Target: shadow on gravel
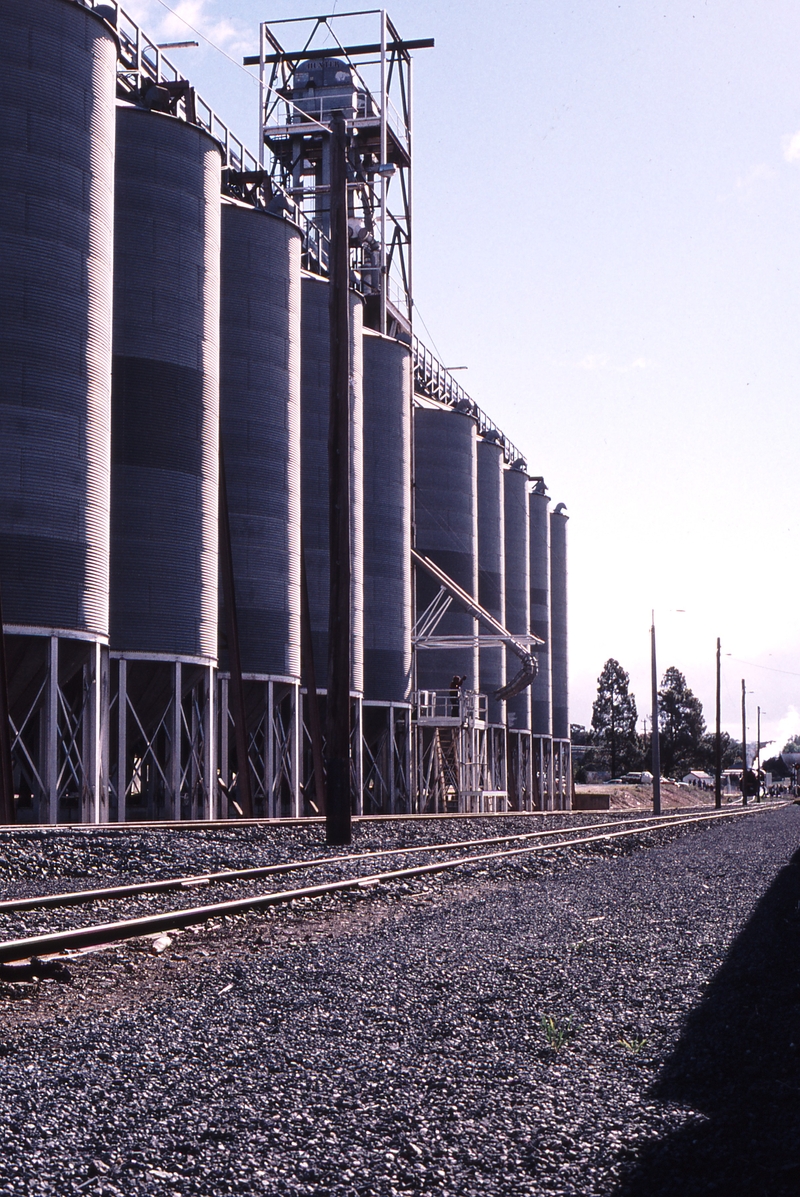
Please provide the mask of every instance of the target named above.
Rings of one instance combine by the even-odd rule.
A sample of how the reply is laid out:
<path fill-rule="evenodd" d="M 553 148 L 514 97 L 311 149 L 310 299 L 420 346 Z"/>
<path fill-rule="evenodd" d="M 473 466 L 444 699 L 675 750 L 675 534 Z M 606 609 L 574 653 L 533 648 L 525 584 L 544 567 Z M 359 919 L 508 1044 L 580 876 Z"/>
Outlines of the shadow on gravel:
<path fill-rule="evenodd" d="M 617 1188 L 616 1197 L 693 1197 L 697 1194 L 717 1194 L 727 1197 L 800 1197 L 800 855 L 798 851 L 764 896 L 711 983 L 701 1004 L 693 1011 L 675 1051 L 667 1061 L 650 1095 L 653 1100 L 687 1105 L 704 1115 L 674 1134 L 642 1150 L 626 1181 Z"/>

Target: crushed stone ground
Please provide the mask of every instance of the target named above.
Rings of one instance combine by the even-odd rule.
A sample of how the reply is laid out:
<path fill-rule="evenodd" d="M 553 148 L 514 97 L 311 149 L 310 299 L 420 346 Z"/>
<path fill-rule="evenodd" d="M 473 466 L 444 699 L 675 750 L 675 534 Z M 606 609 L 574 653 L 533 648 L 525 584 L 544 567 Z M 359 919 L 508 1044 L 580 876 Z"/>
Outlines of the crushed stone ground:
<path fill-rule="evenodd" d="M 266 916 L 248 915 L 180 935 L 157 957 L 146 940 L 70 961 L 72 981 L 0 982 L 0 1194 L 299 1194 L 574 1195 L 578 1197 L 687 1197 L 708 1193 L 795 1197 L 800 1188 L 800 864 L 792 861 L 800 840 L 800 809 L 792 808 L 596 850 L 554 852 L 545 858 L 474 868 L 467 873 L 294 905 Z M 126 875 L 119 862 L 105 860 L 108 873 Z"/>

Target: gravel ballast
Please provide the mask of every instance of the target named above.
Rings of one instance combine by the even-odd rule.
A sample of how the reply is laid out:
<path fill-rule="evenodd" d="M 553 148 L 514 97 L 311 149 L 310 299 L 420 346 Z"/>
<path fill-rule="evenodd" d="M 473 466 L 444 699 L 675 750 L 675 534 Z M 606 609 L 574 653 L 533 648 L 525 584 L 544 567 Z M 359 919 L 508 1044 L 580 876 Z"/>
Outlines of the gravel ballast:
<path fill-rule="evenodd" d="M 699 1193 L 793 1195 L 800 1193 L 800 969 L 800 867 L 792 862 L 800 832 L 800 810 L 789 808 L 656 837 L 636 837 L 600 851 L 574 850 L 311 902 L 178 935 L 158 957 L 145 941 L 69 961 L 73 980 L 0 983 L 0 1194 L 381 1194 L 562 1194 L 637 1197 Z M 98 844 L 87 835 L 62 878 L 48 841 L 30 835 L 32 875 L 4 886 L 5 893 L 72 887 Z M 163 866 L 167 874 L 230 865 L 233 836 L 198 850 L 183 846 Z M 271 844 L 237 841 L 247 864 L 297 856 L 300 832 Z M 83 874 L 88 885 L 154 872 L 105 858 Z M 468 838 L 478 820 L 438 822 L 443 838 Z M 370 825 L 374 836 L 412 836 L 392 825 Z M 0 850 L 13 843 L 19 865 L 24 838 L 10 832 Z M 302 828 L 310 855 L 319 850 L 318 834 Z M 142 843 L 126 837 L 124 850 L 142 857 Z M 499 834 L 496 820 L 485 820 L 484 834 Z"/>

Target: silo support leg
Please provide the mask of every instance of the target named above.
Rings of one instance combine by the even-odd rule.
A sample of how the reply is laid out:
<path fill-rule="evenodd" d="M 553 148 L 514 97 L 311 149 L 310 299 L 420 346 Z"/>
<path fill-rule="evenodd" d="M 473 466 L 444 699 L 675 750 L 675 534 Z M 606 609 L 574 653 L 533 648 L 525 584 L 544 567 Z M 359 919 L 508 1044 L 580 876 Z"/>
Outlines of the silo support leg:
<path fill-rule="evenodd" d="M 228 700 L 228 690 L 229 684 L 227 678 L 220 678 L 219 714 L 220 727 L 219 738 L 219 752 L 218 763 L 220 783 L 219 788 L 219 800 L 220 818 L 228 818 L 228 800 L 227 796 L 230 783 L 229 766 L 229 738 L 230 720 Z"/>
<path fill-rule="evenodd" d="M 276 713 L 274 707 L 274 684 L 271 680 L 266 683 L 265 753 L 266 758 L 265 779 L 266 814 L 270 818 L 277 818 L 280 812 L 277 808 L 279 789 L 276 785 L 275 765 Z"/>
<path fill-rule="evenodd" d="M 49 642 L 48 679 L 47 690 L 44 747 L 44 778 L 46 787 L 48 804 L 48 821 L 52 824 L 58 823 L 58 678 L 59 664 L 58 637 L 51 636 Z"/>
<path fill-rule="evenodd" d="M 174 672 L 173 681 L 173 696 L 171 758 L 171 788 L 172 816 L 173 820 L 179 821 L 181 817 L 181 792 L 182 778 L 181 774 L 182 742 L 182 670 L 180 661 L 175 661 L 173 667 Z"/>
<path fill-rule="evenodd" d="M 292 709 L 291 718 L 292 722 L 291 761 L 292 776 L 291 781 L 292 804 L 293 816 L 298 819 L 301 814 L 300 773 L 301 719 L 301 698 L 299 685 L 295 685 L 292 690 Z"/>
<path fill-rule="evenodd" d="M 119 822 L 127 822 L 127 797 L 128 787 L 127 764 L 127 720 L 128 710 L 127 687 L 127 662 L 124 658 L 120 658 L 118 663 L 119 667 L 117 700 L 118 736 L 117 767 L 117 818 Z"/>
<path fill-rule="evenodd" d="M 206 672 L 206 695 L 204 727 L 204 757 L 203 761 L 204 783 L 201 788 L 203 805 L 202 818 L 209 821 L 218 818 L 215 798 L 217 789 L 216 782 L 216 753 L 215 735 L 216 723 L 215 700 L 215 679 L 213 666 L 208 666 Z"/>

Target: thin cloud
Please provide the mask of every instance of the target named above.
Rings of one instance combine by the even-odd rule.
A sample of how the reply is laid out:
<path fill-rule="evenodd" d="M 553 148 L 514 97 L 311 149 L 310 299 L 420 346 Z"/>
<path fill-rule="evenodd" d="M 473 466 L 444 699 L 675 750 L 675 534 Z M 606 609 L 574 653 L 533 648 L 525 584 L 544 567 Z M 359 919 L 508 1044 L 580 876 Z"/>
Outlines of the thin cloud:
<path fill-rule="evenodd" d="M 196 32 L 213 44 L 226 51 L 238 53 L 251 47 L 254 37 L 252 30 L 229 19 L 215 14 L 209 0 L 178 0 L 167 7 L 156 0 L 128 0 L 126 7 L 130 14 L 142 27 L 149 36 L 165 41 L 172 40 L 188 40 L 192 32 Z"/>
<path fill-rule="evenodd" d="M 748 192 L 764 183 L 771 183 L 777 176 L 775 170 L 766 163 L 760 163 L 755 165 L 749 170 L 747 174 L 737 179 L 736 185 L 738 190 Z M 800 142 L 797 155 L 800 156 Z M 800 132 L 796 137 L 800 138 Z"/>
<path fill-rule="evenodd" d="M 786 162 L 791 163 L 800 162 L 800 130 L 793 134 L 784 136 L 782 140 L 783 156 Z"/>

